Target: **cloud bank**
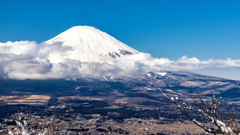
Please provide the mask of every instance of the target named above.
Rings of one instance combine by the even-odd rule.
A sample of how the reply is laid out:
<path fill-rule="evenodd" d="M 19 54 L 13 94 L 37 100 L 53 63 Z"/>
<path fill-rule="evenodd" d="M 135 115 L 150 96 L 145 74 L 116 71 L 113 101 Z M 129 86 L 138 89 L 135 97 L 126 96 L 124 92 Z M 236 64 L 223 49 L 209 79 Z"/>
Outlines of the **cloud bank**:
<path fill-rule="evenodd" d="M 171 71 L 189 71 L 193 70 L 214 69 L 226 69 L 234 67 L 240 67 L 240 60 L 233 60 L 230 58 L 223 60 L 219 59 L 219 60 L 210 59 L 205 61 L 201 61 L 194 57 L 190 58 L 186 56 L 184 56 L 175 61 L 173 61 L 167 58 L 153 58 L 150 54 L 144 53 L 134 54 L 136 55 L 125 56 L 113 59 L 105 58 L 99 59 L 98 61 L 86 62 L 82 62 L 77 60 L 62 58 L 61 55 L 62 54 L 66 55 L 66 51 L 72 48 L 67 48 L 60 43 L 57 43 L 52 45 L 48 45 L 43 42 L 39 44 L 33 41 L 22 41 L 0 43 L 0 78 L 23 79 L 49 79 L 72 78 L 79 77 L 96 78 L 104 76 L 108 76 L 136 74 L 141 74 L 146 73 L 150 71 L 160 71 L 164 70 Z"/>

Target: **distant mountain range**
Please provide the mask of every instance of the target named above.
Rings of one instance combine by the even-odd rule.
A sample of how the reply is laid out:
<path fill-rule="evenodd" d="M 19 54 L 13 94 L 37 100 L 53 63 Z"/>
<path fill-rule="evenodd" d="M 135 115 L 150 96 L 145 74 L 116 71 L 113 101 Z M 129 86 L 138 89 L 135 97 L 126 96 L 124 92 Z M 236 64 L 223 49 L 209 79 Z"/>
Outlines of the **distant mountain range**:
<path fill-rule="evenodd" d="M 0 95 L 5 96 L 13 96 L 42 95 L 48 95 L 58 97 L 75 96 L 101 99 L 106 102 L 110 105 L 152 105 L 157 106 L 162 105 L 171 104 L 169 97 L 178 97 L 182 100 L 190 100 L 187 95 L 193 93 L 197 94 L 200 91 L 207 96 L 211 96 L 214 94 L 219 97 L 229 98 L 228 100 L 234 101 L 238 101 L 240 96 L 240 87 L 237 83 L 237 81 L 224 79 L 187 72 L 150 72 L 144 75 L 130 76 L 119 76 L 105 77 L 104 75 L 102 79 L 80 78 L 73 79 L 41 80 L 23 80 L 1 79 L 0 82 L 1 85 L 0 90 Z M 5 104 L 4 100 L 0 103 Z"/>

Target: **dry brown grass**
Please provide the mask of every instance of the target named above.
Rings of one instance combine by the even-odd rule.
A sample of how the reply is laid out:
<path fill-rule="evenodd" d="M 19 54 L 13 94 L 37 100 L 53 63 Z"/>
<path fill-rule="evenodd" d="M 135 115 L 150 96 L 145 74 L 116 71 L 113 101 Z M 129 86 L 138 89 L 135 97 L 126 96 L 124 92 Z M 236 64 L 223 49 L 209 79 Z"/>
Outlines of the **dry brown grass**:
<path fill-rule="evenodd" d="M 138 133 L 136 134 L 142 133 L 146 133 L 147 135 L 147 132 L 153 133 L 155 134 L 160 133 L 166 131 L 170 132 L 187 133 L 203 133 L 207 132 L 205 131 L 196 125 L 194 124 L 188 123 L 187 125 L 186 123 L 184 124 L 172 123 L 174 124 L 164 124 L 152 125 L 130 124 L 122 128 L 131 133 Z M 147 129 L 149 130 L 144 130 Z"/>
<path fill-rule="evenodd" d="M 121 99 L 115 100 L 114 103 L 117 104 L 127 104 L 128 102 L 128 98 L 123 98 Z"/>
<path fill-rule="evenodd" d="M 89 97 L 83 96 L 66 96 L 64 97 L 58 97 L 58 99 L 61 103 L 61 101 L 74 100 L 88 100 L 89 101 L 96 100 L 100 101 L 104 99 L 98 98 Z"/>
<path fill-rule="evenodd" d="M 36 103 L 47 104 L 49 99 L 50 99 L 50 96 L 42 95 L 25 95 L 23 96 L 2 96 L 0 97 L 0 101 L 2 101 L 2 103 L 11 105 L 16 104 L 25 104 Z"/>

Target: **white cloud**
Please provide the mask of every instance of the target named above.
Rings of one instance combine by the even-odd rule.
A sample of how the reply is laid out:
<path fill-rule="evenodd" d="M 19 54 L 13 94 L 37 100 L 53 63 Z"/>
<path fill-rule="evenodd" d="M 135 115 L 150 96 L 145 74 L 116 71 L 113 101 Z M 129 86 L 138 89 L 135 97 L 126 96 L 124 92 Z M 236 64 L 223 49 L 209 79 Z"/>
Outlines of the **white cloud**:
<path fill-rule="evenodd" d="M 39 48 L 38 44 L 34 41 L 17 41 L 13 42 L 9 41 L 5 43 L 0 43 L 0 53 L 10 53 L 18 55 L 24 55 L 33 56 L 37 53 Z"/>
<path fill-rule="evenodd" d="M 223 60 L 219 59 L 219 60 L 208 59 L 210 60 L 201 61 L 195 57 L 189 58 L 185 56 L 175 61 L 173 61 L 167 58 L 154 58 L 149 54 L 145 53 L 141 53 L 129 56 L 125 56 L 118 58 L 109 60 L 103 59 L 93 62 L 81 62 L 76 60 L 70 59 L 66 59 L 65 55 L 68 55 L 68 51 L 73 49 L 68 47 L 63 47 L 60 43 L 52 45 L 48 45 L 44 43 L 37 44 L 36 42 L 32 41 L 28 41 L 10 42 L 5 43 L 0 43 L 0 77 L 16 79 L 43 79 L 56 78 L 79 77 L 96 77 L 118 75 L 135 74 L 146 73 L 149 71 L 158 71 L 162 70 L 175 71 L 181 70 L 182 71 L 203 70 L 208 69 L 226 69 L 234 67 L 240 67 L 240 60 L 233 60 L 230 58 Z M 64 58 L 60 57 L 64 54 Z"/>

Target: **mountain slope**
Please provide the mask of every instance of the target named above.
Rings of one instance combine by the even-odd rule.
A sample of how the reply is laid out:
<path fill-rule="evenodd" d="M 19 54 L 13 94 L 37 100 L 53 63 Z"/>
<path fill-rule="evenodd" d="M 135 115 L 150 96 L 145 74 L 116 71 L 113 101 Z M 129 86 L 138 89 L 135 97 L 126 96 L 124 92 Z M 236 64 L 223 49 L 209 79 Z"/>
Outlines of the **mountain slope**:
<path fill-rule="evenodd" d="M 57 55 L 59 56 L 55 56 L 50 60 L 54 61 L 54 57 L 59 57 L 67 59 L 71 59 L 75 60 L 91 62 L 89 61 L 99 61 L 97 60 L 104 58 L 102 57 L 109 58 L 115 58 L 120 57 L 124 55 L 135 54 L 139 53 L 139 52 L 123 43 L 119 41 L 113 37 L 104 32 L 101 31 L 93 27 L 87 26 L 75 26 L 62 33 L 55 37 L 45 42 L 48 45 L 61 44 L 62 46 L 62 51 Z"/>

